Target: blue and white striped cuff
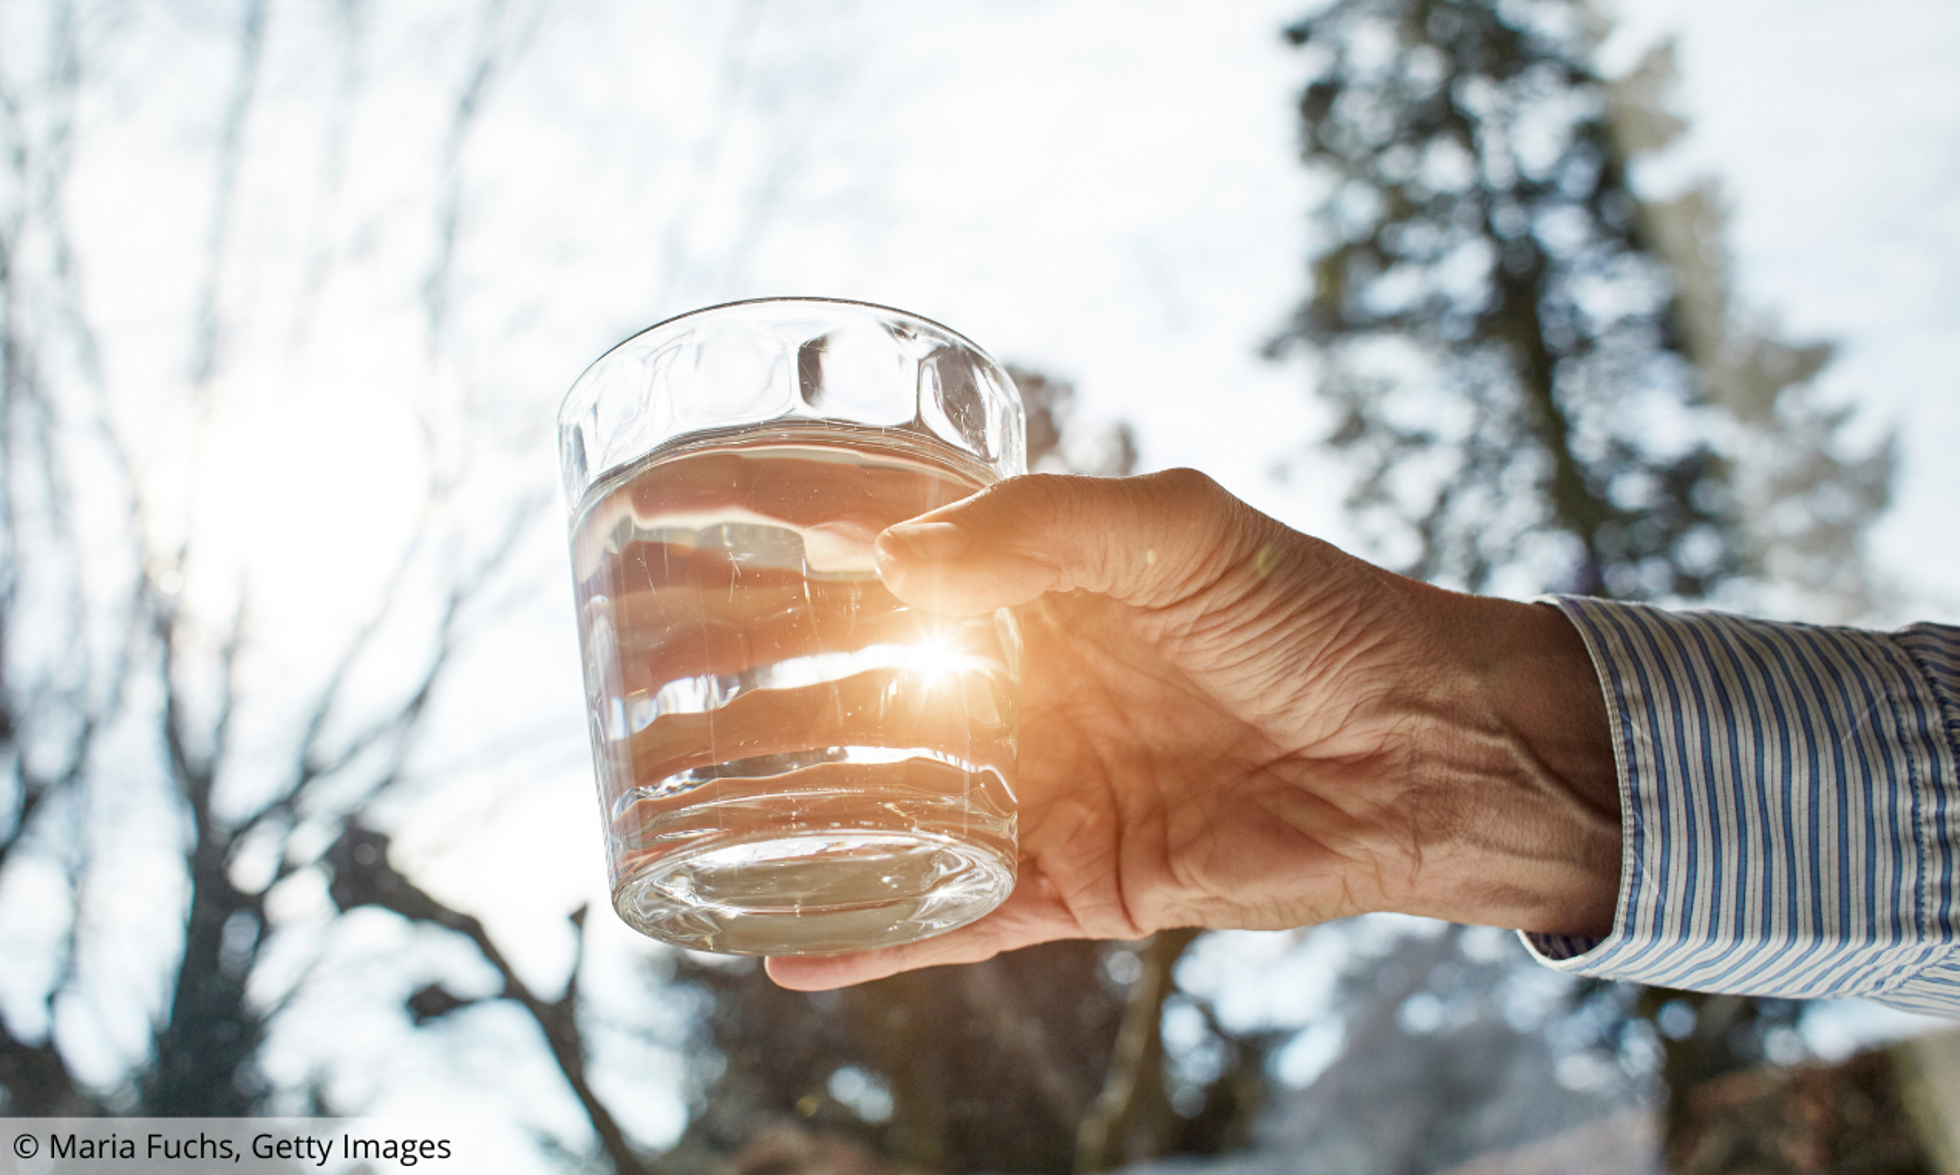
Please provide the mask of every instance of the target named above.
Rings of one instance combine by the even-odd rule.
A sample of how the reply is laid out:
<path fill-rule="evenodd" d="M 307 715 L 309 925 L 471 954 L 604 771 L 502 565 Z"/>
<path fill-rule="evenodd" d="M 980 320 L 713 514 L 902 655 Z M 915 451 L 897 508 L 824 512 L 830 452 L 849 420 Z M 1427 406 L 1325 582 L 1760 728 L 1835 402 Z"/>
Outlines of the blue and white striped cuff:
<path fill-rule="evenodd" d="M 1562 971 L 1669 987 L 1792 997 L 1859 995 L 1916 1011 L 1960 1017 L 1960 912 L 1955 909 L 1960 848 L 1960 629 L 1924 623 L 1894 634 L 1765 622 L 1712 612 L 1673 613 L 1640 605 L 1562 596 L 1553 600 L 1583 635 L 1606 694 L 1623 808 L 1623 876 L 1614 931 L 1604 939 L 1524 935 L 1535 956 Z"/>

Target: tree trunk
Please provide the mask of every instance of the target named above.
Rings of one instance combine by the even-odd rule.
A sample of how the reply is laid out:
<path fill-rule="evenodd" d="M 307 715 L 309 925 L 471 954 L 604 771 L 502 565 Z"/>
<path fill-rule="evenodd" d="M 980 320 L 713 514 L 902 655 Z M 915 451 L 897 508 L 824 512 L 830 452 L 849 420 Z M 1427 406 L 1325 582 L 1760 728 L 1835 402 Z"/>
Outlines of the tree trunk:
<path fill-rule="evenodd" d="M 257 1099 L 257 1076 L 251 1062 L 264 1032 L 260 1017 L 247 1005 L 246 984 L 264 932 L 260 896 L 242 893 L 229 878 L 227 842 L 200 818 L 200 836 L 190 858 L 191 898 L 183 952 L 173 990 L 176 994 L 167 1020 L 155 1037 L 153 1062 L 141 1085 L 145 1112 L 167 1117 L 233 1117 L 249 1115 Z"/>

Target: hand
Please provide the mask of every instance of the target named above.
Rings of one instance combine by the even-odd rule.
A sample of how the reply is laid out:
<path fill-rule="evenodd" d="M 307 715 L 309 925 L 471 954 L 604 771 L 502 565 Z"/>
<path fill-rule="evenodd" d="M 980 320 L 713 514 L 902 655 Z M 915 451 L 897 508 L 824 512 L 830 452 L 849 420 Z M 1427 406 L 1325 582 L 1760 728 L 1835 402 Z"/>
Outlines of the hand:
<path fill-rule="evenodd" d="M 1022 860 L 1017 888 L 1001 907 L 972 925 L 917 943 L 839 957 L 770 959 L 770 975 L 792 989 L 832 988 L 920 966 L 973 961 L 1036 942 L 1075 937 L 1134 939 L 1166 927 L 1288 928 L 1380 909 L 1557 933 L 1605 933 L 1612 921 L 1619 871 L 1619 803 L 1601 693 L 1579 635 L 1554 608 L 1454 594 L 1389 573 L 1280 525 L 1190 470 L 1131 479 L 1023 476 L 884 532 L 876 547 L 880 577 L 907 603 L 963 616 L 1018 605 L 1025 639 L 1018 787 Z"/>

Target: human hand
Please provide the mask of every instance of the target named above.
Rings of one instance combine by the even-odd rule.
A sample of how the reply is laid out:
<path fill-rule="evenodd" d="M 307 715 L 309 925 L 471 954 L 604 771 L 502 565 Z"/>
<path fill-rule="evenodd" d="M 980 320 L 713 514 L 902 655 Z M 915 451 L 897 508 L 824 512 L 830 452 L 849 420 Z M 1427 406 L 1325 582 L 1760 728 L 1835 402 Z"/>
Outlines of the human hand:
<path fill-rule="evenodd" d="M 906 602 L 954 615 L 1019 605 L 1025 642 L 1019 763 L 1020 879 L 1009 900 L 980 921 L 930 940 L 846 956 L 770 959 L 770 975 L 787 987 L 817 990 L 1067 937 L 1135 939 L 1168 926 L 1286 928 L 1382 909 L 1556 933 L 1604 933 L 1612 919 L 1620 863 L 1618 799 L 1601 693 L 1579 636 L 1553 608 L 1448 593 L 1379 569 L 1262 516 L 1202 475 L 1185 469 L 1133 479 L 1023 476 L 884 532 L 876 545 L 880 577 Z"/>

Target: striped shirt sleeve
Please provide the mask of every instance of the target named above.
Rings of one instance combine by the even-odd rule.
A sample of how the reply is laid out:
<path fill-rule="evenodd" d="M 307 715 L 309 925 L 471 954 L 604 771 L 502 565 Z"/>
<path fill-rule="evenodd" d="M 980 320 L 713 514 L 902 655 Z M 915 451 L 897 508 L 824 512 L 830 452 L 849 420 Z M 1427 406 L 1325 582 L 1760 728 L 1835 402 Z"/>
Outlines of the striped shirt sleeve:
<path fill-rule="evenodd" d="M 1912 1011 L 1960 1018 L 1960 883 L 1960 628 L 1925 623 L 1892 633 L 1764 622 L 1711 612 L 1672 613 L 1645 606 L 1563 596 L 1554 601 L 1582 633 L 1606 693 L 1623 810 L 1623 877 L 1614 929 L 1605 939 L 1525 935 L 1540 961 L 1575 973 L 1677 988 L 1786 997 L 1861 996 Z"/>

